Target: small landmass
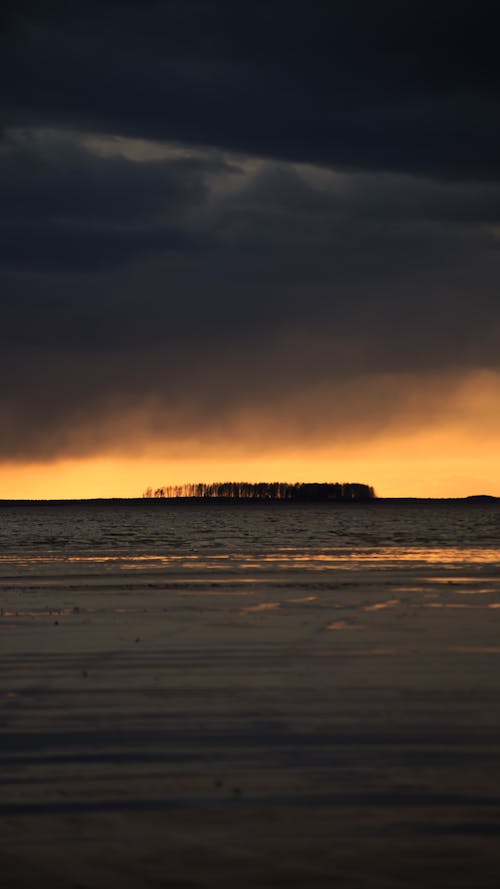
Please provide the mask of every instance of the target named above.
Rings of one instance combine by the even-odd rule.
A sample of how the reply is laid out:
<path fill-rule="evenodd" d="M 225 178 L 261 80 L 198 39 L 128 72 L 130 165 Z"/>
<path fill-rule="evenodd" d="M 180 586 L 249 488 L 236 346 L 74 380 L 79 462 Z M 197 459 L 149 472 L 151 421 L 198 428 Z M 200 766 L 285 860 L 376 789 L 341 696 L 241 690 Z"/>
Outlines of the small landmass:
<path fill-rule="evenodd" d="M 143 494 L 143 498 L 170 499 L 184 498 L 229 500 L 290 501 L 311 501 L 318 502 L 333 501 L 366 502 L 376 498 L 374 487 L 360 483 L 307 483 L 261 482 L 257 483 L 237 482 L 217 482 L 208 484 L 200 483 L 158 487 L 154 489 L 149 486 Z"/>
<path fill-rule="evenodd" d="M 482 494 L 476 495 L 470 495 L 464 498 L 467 502 L 480 503 L 497 502 L 500 498 L 496 497 L 492 495 Z"/>

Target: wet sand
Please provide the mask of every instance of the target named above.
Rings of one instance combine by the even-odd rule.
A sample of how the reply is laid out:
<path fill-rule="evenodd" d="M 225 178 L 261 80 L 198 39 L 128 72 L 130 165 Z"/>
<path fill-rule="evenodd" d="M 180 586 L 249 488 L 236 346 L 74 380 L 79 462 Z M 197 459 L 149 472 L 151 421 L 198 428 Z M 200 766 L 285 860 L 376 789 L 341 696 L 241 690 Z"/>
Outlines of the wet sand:
<path fill-rule="evenodd" d="M 283 552 L 280 558 L 191 559 L 150 562 L 30 562 L 1 569 L 0 667 L 2 884 L 6 889 L 131 887 L 335 887 L 497 887 L 500 877 L 500 567 L 495 551 L 425 555 L 392 551 L 354 561 Z"/>

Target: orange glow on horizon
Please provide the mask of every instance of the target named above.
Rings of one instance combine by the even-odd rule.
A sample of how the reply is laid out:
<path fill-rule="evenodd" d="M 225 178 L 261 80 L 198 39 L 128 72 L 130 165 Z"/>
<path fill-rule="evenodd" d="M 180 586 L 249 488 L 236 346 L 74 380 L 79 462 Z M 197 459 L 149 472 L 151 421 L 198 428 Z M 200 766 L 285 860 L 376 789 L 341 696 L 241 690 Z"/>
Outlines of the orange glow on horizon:
<path fill-rule="evenodd" d="M 127 425 L 125 416 L 117 424 L 114 441 L 100 454 L 41 462 L 4 462 L 0 464 L 0 499 L 71 499 L 101 497 L 140 497 L 146 489 L 192 482 L 242 481 L 321 482 L 360 482 L 373 486 L 378 497 L 460 497 L 478 493 L 500 496 L 500 462 L 497 455 L 500 439 L 500 374 L 482 370 L 464 377 L 453 389 L 443 389 L 426 421 L 424 408 L 426 392 L 439 391 L 439 378 L 422 382 L 418 401 L 408 381 L 398 381 L 404 396 L 401 409 L 381 429 L 359 428 L 335 424 L 344 404 L 353 407 L 348 395 L 337 401 L 325 393 L 322 404 L 333 405 L 331 424 L 318 430 L 303 417 L 300 427 L 285 424 L 293 409 L 282 416 L 277 412 L 270 427 L 265 409 L 248 415 L 245 424 L 231 426 L 215 435 L 213 430 L 199 430 L 199 439 L 166 439 L 164 432 L 156 438 L 138 423 L 128 422 L 131 429 L 140 429 L 136 443 L 122 434 Z M 370 400 L 376 406 L 386 391 L 373 382 Z M 135 452 L 124 452 L 125 446 L 135 447 Z"/>
<path fill-rule="evenodd" d="M 60 460 L 50 463 L 13 463 L 0 465 L 0 499 L 71 499 L 99 497 L 140 497 L 147 487 L 189 482 L 242 481 L 279 481 L 360 482 L 373 485 L 378 496 L 457 497 L 484 493 L 500 497 L 500 468 L 496 441 L 484 442 L 478 448 L 478 442 L 456 439 L 441 432 L 431 434 L 388 438 L 349 448 L 322 449 L 313 447 L 308 451 L 245 457 L 228 455 L 226 459 L 209 457 L 172 459 L 155 456 L 124 457 L 107 456 Z"/>

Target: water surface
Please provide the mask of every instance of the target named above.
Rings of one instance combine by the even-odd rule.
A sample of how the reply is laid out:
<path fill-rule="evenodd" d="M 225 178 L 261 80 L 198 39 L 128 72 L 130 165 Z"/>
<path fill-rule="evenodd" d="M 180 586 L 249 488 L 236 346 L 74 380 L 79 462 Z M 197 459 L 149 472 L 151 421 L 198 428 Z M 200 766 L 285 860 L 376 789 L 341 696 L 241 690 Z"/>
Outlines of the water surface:
<path fill-rule="evenodd" d="M 340 854 L 348 884 L 364 885 L 356 850 L 362 845 L 371 861 L 381 841 L 391 854 L 377 863 L 389 887 L 412 884 L 389 862 L 418 857 L 421 878 L 432 885 L 461 885 L 494 886 L 500 820 L 500 508 L 491 504 L 232 504 L 146 503 L 133 505 L 3 507 L 0 511 L 0 703 L 2 768 L 0 814 L 11 854 L 13 880 L 25 855 L 54 878 L 54 860 L 70 886 L 80 865 L 90 868 L 88 887 L 100 885 L 86 850 L 99 862 L 121 831 L 132 871 L 140 853 L 144 886 L 165 880 L 165 856 L 175 819 L 190 817 L 174 848 L 202 848 L 208 834 L 215 846 L 209 867 L 197 872 L 188 853 L 176 878 L 195 886 L 224 885 L 225 843 L 230 833 L 237 852 L 227 885 L 282 885 L 300 876 L 303 885 L 326 886 Z M 458 871 L 449 867 L 457 836 L 466 837 L 471 855 Z M 246 884 L 249 855 L 267 864 Z M 106 878 L 121 885 L 117 869 Z"/>

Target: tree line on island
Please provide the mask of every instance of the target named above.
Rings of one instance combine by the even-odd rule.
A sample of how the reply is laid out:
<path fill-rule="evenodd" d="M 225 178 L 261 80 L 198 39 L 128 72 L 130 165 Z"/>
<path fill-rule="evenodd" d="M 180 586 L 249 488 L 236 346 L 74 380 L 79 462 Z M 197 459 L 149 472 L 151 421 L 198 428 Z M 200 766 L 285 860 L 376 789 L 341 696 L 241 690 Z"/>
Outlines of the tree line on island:
<path fill-rule="evenodd" d="M 192 483 L 159 487 L 155 489 L 148 487 L 142 496 L 146 498 L 185 498 L 247 500 L 329 501 L 348 501 L 362 502 L 374 499 L 376 495 L 372 486 L 359 483 L 305 483 L 261 482 L 257 483 L 237 482 L 217 482 L 213 483 Z"/>

